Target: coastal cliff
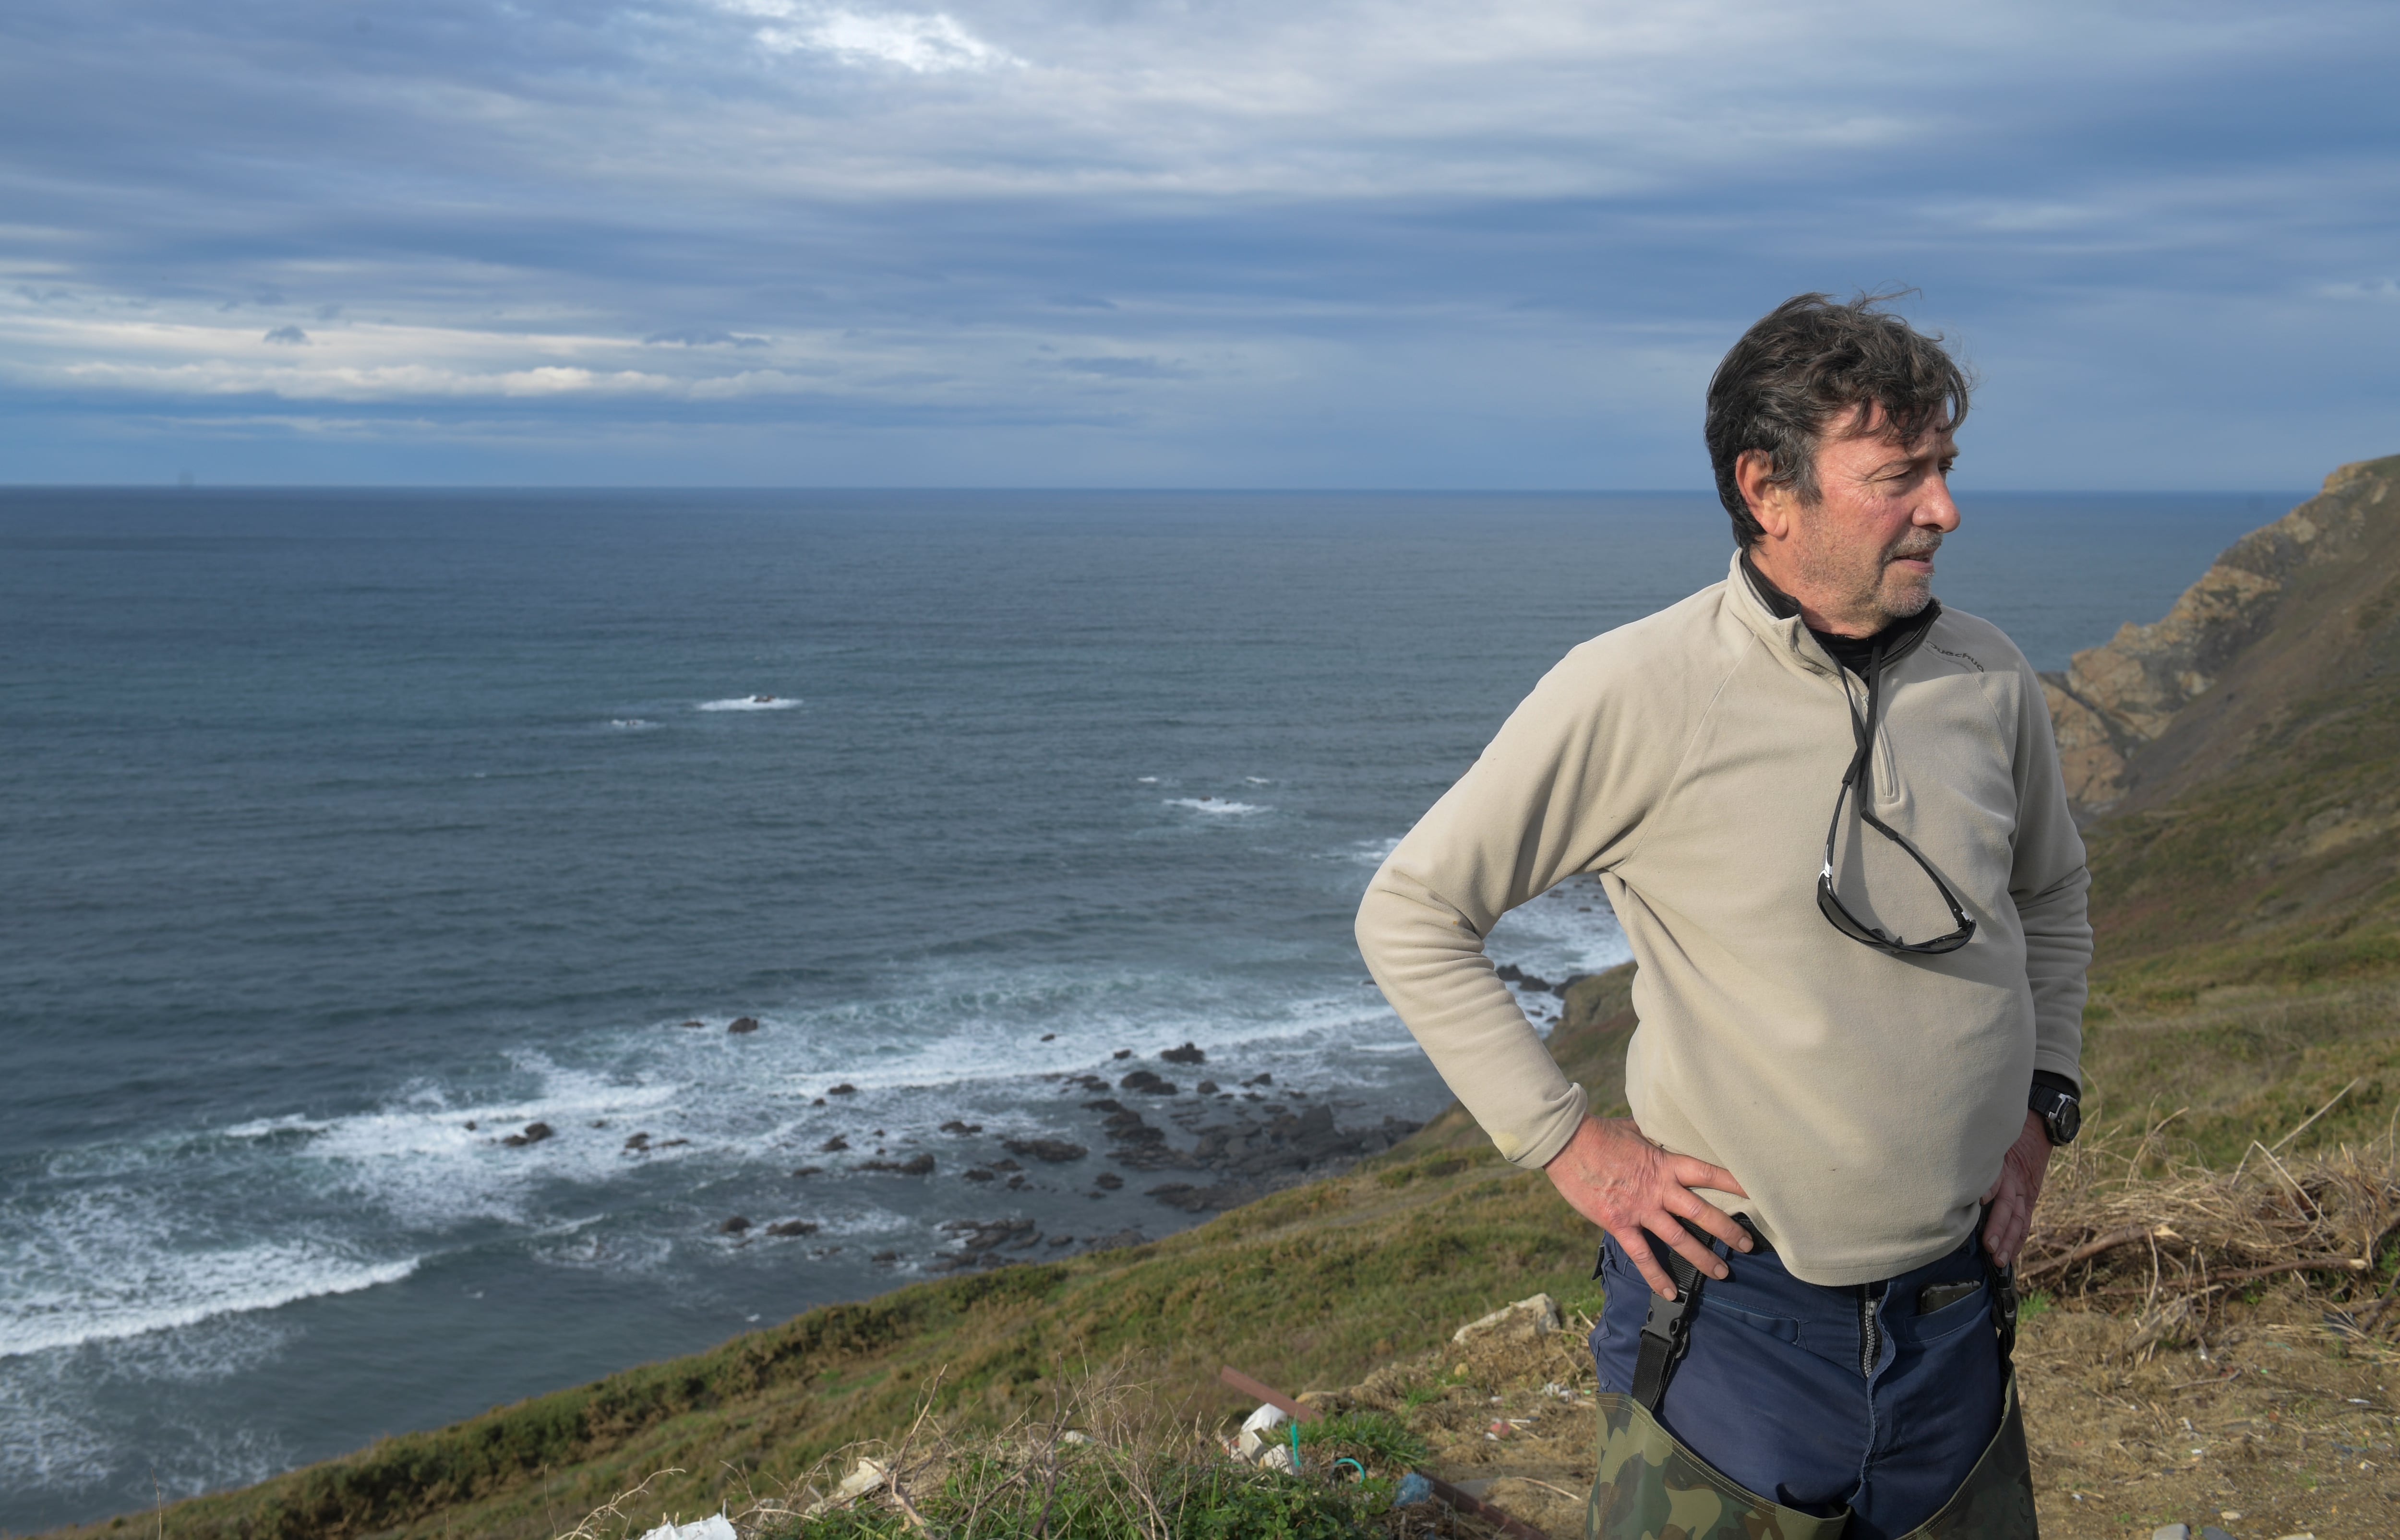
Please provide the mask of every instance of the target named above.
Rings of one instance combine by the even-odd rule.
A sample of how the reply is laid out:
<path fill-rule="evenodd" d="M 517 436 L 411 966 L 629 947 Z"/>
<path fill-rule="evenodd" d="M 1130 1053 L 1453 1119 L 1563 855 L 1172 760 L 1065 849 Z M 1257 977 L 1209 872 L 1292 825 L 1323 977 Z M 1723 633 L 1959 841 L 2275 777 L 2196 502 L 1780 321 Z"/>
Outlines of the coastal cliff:
<path fill-rule="evenodd" d="M 2297 699 L 2400 667 L 2400 455 L 2346 465 L 2328 474 L 2319 495 L 2233 544 L 2156 622 L 2125 624 L 2108 643 L 2075 654 L 2066 672 L 2043 676 L 2070 797 L 2088 816 L 2151 803 L 2233 757 Z"/>

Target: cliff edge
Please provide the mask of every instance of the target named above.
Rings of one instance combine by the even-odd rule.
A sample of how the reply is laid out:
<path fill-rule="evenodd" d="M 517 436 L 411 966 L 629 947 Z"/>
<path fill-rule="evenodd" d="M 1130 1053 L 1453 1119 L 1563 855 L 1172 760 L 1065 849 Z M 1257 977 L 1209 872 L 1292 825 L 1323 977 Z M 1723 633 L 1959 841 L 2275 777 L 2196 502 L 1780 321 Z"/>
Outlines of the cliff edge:
<path fill-rule="evenodd" d="M 2219 984 L 2381 973 L 2400 967 L 2400 456 L 2339 468 L 2319 495 L 2230 546 L 2159 622 L 2126 626 L 2107 645 L 2077 654 L 2066 675 L 2045 679 L 2070 793 L 2087 823 L 2095 927 L 2107 964 L 2197 968 Z"/>
<path fill-rule="evenodd" d="M 2087 817 L 2151 803 L 2228 763 L 2292 701 L 2400 667 L 2400 455 L 2342 466 L 2327 476 L 2319 495 L 2231 545 L 2160 620 L 2125 624 L 2108 643 L 2075 654 L 2068 671 L 2043 676 L 2069 795 Z"/>

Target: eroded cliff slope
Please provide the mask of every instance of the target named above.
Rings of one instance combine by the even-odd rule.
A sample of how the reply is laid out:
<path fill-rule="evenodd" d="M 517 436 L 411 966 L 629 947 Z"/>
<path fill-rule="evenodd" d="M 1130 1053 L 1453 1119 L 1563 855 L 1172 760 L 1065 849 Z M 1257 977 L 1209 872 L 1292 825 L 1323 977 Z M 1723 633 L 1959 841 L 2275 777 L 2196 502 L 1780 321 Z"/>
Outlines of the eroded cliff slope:
<path fill-rule="evenodd" d="M 2222 982 L 2322 973 L 2382 972 L 2400 961 L 2400 456 L 2340 467 L 2317 497 L 2235 543 L 2159 622 L 2125 626 L 2109 644 L 2078 654 L 2070 671 L 2046 681 L 2071 794 L 2086 815 L 2103 961 L 2115 967 L 2172 953 Z"/>

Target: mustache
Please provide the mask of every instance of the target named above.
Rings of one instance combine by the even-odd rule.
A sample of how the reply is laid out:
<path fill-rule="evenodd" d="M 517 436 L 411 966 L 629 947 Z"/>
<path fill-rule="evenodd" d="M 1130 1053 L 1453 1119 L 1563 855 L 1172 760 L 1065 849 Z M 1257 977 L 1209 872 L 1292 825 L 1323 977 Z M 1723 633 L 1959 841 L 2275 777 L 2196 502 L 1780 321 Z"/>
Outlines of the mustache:
<path fill-rule="evenodd" d="M 1887 561 L 1931 557 L 1943 543 L 1943 535 L 1939 532 L 1929 532 L 1905 538 L 1887 552 Z"/>

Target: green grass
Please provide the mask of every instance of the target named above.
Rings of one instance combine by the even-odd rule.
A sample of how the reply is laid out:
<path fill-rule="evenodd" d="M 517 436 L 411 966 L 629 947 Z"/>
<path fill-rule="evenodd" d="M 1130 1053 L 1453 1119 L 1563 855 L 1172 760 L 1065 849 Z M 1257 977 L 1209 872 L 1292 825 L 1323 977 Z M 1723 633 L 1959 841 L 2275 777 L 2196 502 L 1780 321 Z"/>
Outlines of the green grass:
<path fill-rule="evenodd" d="M 1299 1425 L 1298 1436 L 1302 1449 L 1320 1453 L 1327 1461 L 1347 1456 L 1368 1463 L 1402 1469 L 1411 1468 L 1427 1458 L 1427 1445 L 1398 1418 L 1384 1411 L 1347 1411 L 1330 1417 L 1313 1419 Z"/>
<path fill-rule="evenodd" d="M 1054 1466 L 998 1453 L 976 1453 L 952 1462 L 937 1490 L 913 1499 L 929 1524 L 954 1540 L 1016 1540 L 1040 1534 L 1046 1540 L 1144 1540 L 1157 1532 L 1147 1522 L 1154 1513 L 1177 1533 L 1197 1540 L 1361 1540 L 1387 1533 L 1374 1520 L 1390 1509 L 1394 1482 L 1382 1479 L 1360 1481 L 1287 1475 L 1215 1458 L 1193 1457 L 1147 1467 L 1112 1451 L 1086 1447 L 1060 1451 Z M 761 1540 L 916 1540 L 920 1533 L 903 1514 L 880 1503 L 866 1503 L 816 1517 L 770 1520 L 757 1531 Z"/>

